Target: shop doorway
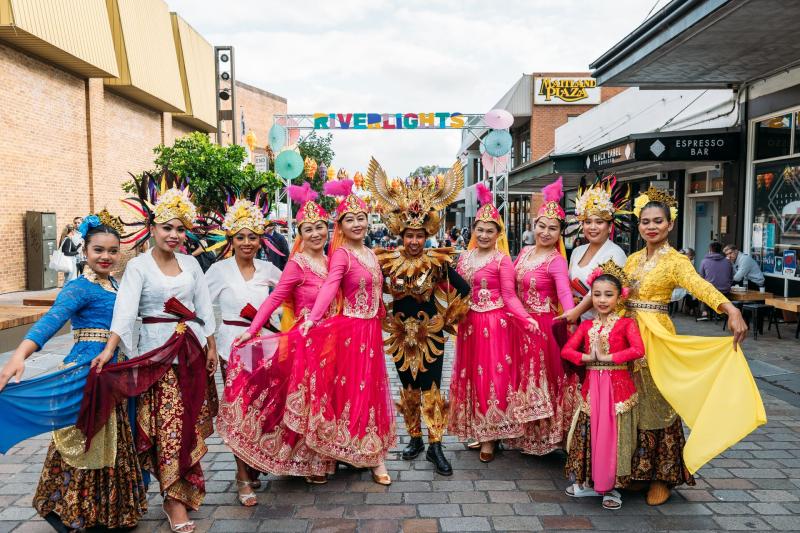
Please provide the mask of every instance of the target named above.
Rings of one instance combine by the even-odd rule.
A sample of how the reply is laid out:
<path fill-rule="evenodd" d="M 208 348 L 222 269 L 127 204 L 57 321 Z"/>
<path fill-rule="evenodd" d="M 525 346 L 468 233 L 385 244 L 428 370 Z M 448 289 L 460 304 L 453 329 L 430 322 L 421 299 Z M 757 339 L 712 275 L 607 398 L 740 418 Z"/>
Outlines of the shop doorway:
<path fill-rule="evenodd" d="M 694 242 L 696 255 L 695 260 L 695 268 L 699 269 L 700 263 L 708 251 L 708 248 L 711 242 L 719 238 L 719 198 L 698 198 L 694 200 Z"/>

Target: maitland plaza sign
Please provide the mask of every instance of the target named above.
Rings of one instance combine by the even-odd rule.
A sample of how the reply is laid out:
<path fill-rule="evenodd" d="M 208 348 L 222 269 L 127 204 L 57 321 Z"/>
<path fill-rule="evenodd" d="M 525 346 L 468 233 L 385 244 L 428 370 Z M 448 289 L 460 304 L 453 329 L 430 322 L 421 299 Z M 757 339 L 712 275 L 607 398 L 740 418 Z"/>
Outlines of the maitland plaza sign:
<path fill-rule="evenodd" d="M 534 105 L 566 105 L 589 104 L 599 104 L 601 99 L 600 88 L 597 87 L 595 78 L 558 77 L 535 77 L 534 82 Z"/>
<path fill-rule="evenodd" d="M 712 134 L 642 136 L 630 141 L 602 149 L 588 154 L 585 161 L 586 169 L 598 170 L 612 166 L 635 161 L 725 161 L 736 160 L 739 156 L 739 146 L 740 135 L 736 131 Z"/>
<path fill-rule="evenodd" d="M 461 129 L 465 127 L 467 118 L 464 114 L 456 112 L 424 112 L 420 113 L 396 113 L 392 114 L 382 113 L 313 113 L 313 129 L 317 130 L 340 129 L 353 129 L 357 130 L 376 129 Z"/>

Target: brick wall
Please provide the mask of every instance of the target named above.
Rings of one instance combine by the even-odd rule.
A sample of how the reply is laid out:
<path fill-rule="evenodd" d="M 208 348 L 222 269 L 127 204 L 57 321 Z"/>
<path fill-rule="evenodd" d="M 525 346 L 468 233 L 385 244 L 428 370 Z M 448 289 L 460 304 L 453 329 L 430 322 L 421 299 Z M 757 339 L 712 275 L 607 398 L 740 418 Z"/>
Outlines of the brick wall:
<path fill-rule="evenodd" d="M 268 142 L 268 133 L 273 123 L 273 116 L 277 114 L 287 114 L 287 99 L 241 82 L 237 82 L 236 103 L 244 112 L 246 128 L 253 131 L 257 140 L 257 146 L 263 148 Z M 235 124 L 237 133 L 241 134 L 241 112 L 237 110 Z M 230 144 L 230 131 L 223 135 L 222 143 Z M 240 144 L 244 144 L 244 140 L 240 139 Z"/>
<path fill-rule="evenodd" d="M 26 283 L 25 266 L 24 219 L 26 209 L 56 212 L 59 228 L 88 208 L 86 191 L 89 185 L 85 96 L 86 88 L 84 80 L 43 64 L 4 45 L 0 45 L 0 168 L 0 182 L 2 186 L 0 206 L 0 232 L 4 237 L 4 248 L 0 258 L 0 292 L 24 289 Z"/>

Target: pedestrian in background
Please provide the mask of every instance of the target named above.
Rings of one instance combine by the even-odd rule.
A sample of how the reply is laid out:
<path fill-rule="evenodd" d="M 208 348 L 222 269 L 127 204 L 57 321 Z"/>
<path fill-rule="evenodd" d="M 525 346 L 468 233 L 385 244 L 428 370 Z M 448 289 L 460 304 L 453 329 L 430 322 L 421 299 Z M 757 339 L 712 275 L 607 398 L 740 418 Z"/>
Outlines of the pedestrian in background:
<path fill-rule="evenodd" d="M 725 246 L 723 251 L 728 260 L 732 263 L 734 268 L 733 283 L 738 284 L 745 282 L 757 289 L 763 289 L 765 282 L 764 276 L 758 264 L 748 255 L 740 252 L 734 244 L 729 244 Z"/>
<path fill-rule="evenodd" d="M 86 262 L 86 258 L 83 235 L 78 229 L 83 221 L 82 217 L 78 216 L 73 219 L 73 225 L 76 230 L 72 238 L 74 244 L 79 247 L 78 254 L 76 258 L 76 276 L 81 275 Z"/>
<path fill-rule="evenodd" d="M 701 263 L 700 270 L 700 275 L 726 297 L 730 293 L 733 276 L 733 266 L 722 253 L 722 245 L 715 241 L 710 243 L 708 252 Z M 708 311 L 705 307 L 699 320 L 709 320 Z"/>
<path fill-rule="evenodd" d="M 82 244 L 76 245 L 74 239 L 76 233 L 74 224 L 67 224 L 62 232 L 59 240 L 61 252 L 70 260 L 71 264 L 70 271 L 64 275 L 66 275 L 65 283 L 76 278 L 78 274 L 77 265 L 77 258 Z"/>
<path fill-rule="evenodd" d="M 270 248 L 266 253 L 266 260 L 276 266 L 282 271 L 285 267 L 288 260 L 289 252 L 289 247 L 288 242 L 284 236 L 279 232 L 275 230 L 276 225 L 273 223 L 267 227 L 265 236 L 280 253 Z"/>

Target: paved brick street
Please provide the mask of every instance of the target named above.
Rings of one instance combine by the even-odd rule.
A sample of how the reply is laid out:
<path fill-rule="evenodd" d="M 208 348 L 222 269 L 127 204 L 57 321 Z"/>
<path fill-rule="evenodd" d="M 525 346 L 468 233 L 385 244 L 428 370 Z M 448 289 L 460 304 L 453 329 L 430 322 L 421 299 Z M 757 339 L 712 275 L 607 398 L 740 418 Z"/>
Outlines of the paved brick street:
<path fill-rule="evenodd" d="M 765 399 L 770 423 L 701 470 L 696 487 L 678 490 L 666 505 L 656 508 L 646 506 L 643 493 L 625 493 L 623 508 L 615 513 L 601 508 L 599 500 L 573 500 L 564 494 L 563 458 L 557 455 L 540 458 L 526 457 L 514 452 L 501 453 L 491 465 L 480 464 L 476 452 L 466 450 L 464 445 L 448 438 L 446 451 L 456 471 L 449 479 L 434 474 L 430 464 L 421 457 L 411 463 L 399 460 L 399 448 L 393 452 L 387 464 L 395 483 L 385 488 L 371 482 L 368 471 L 340 470 L 327 485 L 310 487 L 301 480 L 270 478 L 258 492 L 260 505 L 254 508 L 240 507 L 235 498 L 233 457 L 217 436 L 209 440 L 210 451 L 202 463 L 208 476 L 206 504 L 193 516 L 201 531 L 266 531 L 385 532 L 587 530 L 691 531 L 732 530 L 800 531 L 800 398 L 796 371 L 800 368 L 800 343 L 793 336 L 793 328 L 783 327 L 784 339 L 779 341 L 773 331 L 753 342 L 752 337 L 744 344 Z M 30 504 L 50 437 L 46 435 L 27 441 L 0 460 L 0 532 L 49 531 L 48 526 L 36 516 Z M 136 531 L 168 531 L 159 507 L 161 499 L 153 483 L 150 511 Z M 722 334 L 720 323 L 698 323 L 686 318 L 677 319 L 679 330 L 686 333 Z M 70 345 L 64 336 L 53 340 L 44 350 L 57 353 Z M 39 366 L 56 357 L 42 356 Z M 452 357 L 452 345 L 448 345 L 447 357 Z M 396 385 L 394 369 L 388 371 Z"/>

